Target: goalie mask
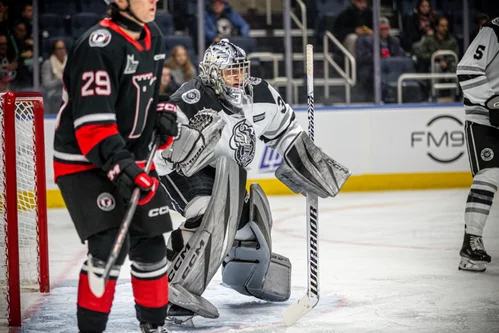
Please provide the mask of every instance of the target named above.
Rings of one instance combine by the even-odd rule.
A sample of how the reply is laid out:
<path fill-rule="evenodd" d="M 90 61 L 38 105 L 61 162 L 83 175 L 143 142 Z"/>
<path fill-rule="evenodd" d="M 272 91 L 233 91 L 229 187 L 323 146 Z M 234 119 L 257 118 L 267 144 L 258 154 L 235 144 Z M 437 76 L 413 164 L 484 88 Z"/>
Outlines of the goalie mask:
<path fill-rule="evenodd" d="M 217 95 L 221 95 L 232 105 L 237 108 L 241 108 L 245 104 L 251 103 L 252 99 L 252 88 L 249 83 L 250 75 L 250 63 L 246 57 L 245 51 L 241 48 L 232 43 L 227 39 L 223 39 L 219 42 L 214 43 L 205 51 L 203 59 L 199 66 L 200 72 L 200 78 L 205 85 L 212 87 Z"/>

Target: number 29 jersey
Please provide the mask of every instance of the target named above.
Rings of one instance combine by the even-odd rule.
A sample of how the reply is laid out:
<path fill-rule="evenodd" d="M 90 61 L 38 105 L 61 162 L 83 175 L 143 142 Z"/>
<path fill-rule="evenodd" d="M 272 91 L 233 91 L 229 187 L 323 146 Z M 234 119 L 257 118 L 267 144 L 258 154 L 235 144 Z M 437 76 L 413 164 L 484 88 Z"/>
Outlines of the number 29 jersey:
<path fill-rule="evenodd" d="M 126 150 L 133 154 L 138 162 L 146 159 L 155 121 L 155 116 L 163 63 L 165 58 L 164 38 L 155 23 L 145 24 L 140 40 L 131 39 L 115 22 L 105 18 L 79 38 L 68 54 L 68 59 L 63 76 L 64 89 L 62 105 L 57 117 L 54 144 L 54 177 L 75 173 L 97 168 L 103 168 L 116 152 Z"/>

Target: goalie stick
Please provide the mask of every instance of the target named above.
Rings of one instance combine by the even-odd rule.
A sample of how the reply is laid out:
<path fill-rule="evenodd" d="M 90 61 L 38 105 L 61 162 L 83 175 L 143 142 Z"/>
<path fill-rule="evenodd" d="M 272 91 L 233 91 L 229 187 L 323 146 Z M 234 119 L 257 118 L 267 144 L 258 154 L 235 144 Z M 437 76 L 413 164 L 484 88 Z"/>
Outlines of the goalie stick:
<path fill-rule="evenodd" d="M 319 273 L 318 256 L 319 252 L 318 245 L 318 196 L 308 193 L 306 197 L 307 217 L 307 249 L 308 277 L 307 294 L 283 311 L 282 315 L 286 325 L 291 325 L 313 309 L 319 303 Z M 307 44 L 306 62 L 307 84 L 308 123 L 308 130 L 310 139 L 314 141 L 314 95 L 313 72 L 313 45 Z"/>
<path fill-rule="evenodd" d="M 121 224 L 105 266 L 103 273 L 97 273 L 98 268 L 96 269 L 93 265 L 91 254 L 88 257 L 88 278 L 90 290 L 96 297 L 100 298 L 104 293 L 107 282 L 109 278 L 110 272 L 120 253 L 137 207 L 140 196 L 140 190 L 137 186 L 133 191 L 131 199 L 123 220 Z M 148 174 L 152 165 L 154 156 L 158 147 L 158 135 L 153 132 L 153 138 L 151 142 L 152 146 L 144 170 L 144 172 Z"/>

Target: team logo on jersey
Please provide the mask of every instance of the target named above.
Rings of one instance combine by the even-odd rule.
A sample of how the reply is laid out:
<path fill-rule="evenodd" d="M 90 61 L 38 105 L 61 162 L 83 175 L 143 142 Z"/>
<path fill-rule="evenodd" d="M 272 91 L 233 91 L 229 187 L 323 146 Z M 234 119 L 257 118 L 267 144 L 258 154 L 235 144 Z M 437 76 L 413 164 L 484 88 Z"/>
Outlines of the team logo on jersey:
<path fill-rule="evenodd" d="M 133 54 L 131 55 L 127 55 L 127 61 L 125 69 L 124 74 L 134 74 L 136 71 L 138 67 L 139 63 L 139 61 L 134 59 L 134 55 Z"/>
<path fill-rule="evenodd" d="M 98 196 L 97 200 L 97 204 L 100 209 L 104 211 L 110 211 L 114 209 L 116 204 L 114 197 L 109 193 L 105 192 L 103 192 Z"/>
<path fill-rule="evenodd" d="M 482 160 L 486 162 L 491 161 L 494 157 L 494 152 L 489 148 L 484 148 L 481 152 L 480 156 Z"/>
<path fill-rule="evenodd" d="M 235 151 L 234 156 L 235 160 L 240 166 L 244 167 L 248 166 L 252 162 L 255 155 L 256 139 L 255 135 L 254 128 L 245 121 L 247 120 L 242 120 L 235 125 L 233 129 L 233 133 L 230 139 L 230 148 Z"/>
<path fill-rule="evenodd" d="M 99 29 L 93 32 L 92 32 L 90 36 L 89 37 L 89 45 L 92 47 L 104 47 L 108 45 L 110 43 L 112 35 L 111 34 L 108 30 L 104 29 Z"/>
<path fill-rule="evenodd" d="M 254 77 L 250 77 L 249 80 L 250 84 L 255 85 L 257 85 L 261 83 L 262 81 L 262 79 L 260 78 Z"/>
<path fill-rule="evenodd" d="M 181 97 L 183 101 L 189 104 L 194 104 L 198 102 L 200 100 L 201 96 L 200 91 L 196 89 L 192 89 L 182 94 Z"/>

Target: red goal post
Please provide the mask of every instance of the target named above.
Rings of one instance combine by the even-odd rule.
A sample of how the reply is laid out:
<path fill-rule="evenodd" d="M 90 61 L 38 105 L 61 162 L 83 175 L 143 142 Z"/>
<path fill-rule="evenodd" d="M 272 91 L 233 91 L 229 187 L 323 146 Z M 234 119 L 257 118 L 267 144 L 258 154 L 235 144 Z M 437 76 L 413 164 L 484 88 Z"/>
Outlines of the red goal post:
<path fill-rule="evenodd" d="M 22 321 L 21 293 L 38 292 L 48 292 L 50 287 L 49 275 L 46 194 L 43 97 L 38 92 L 9 92 L 0 95 L 0 292 L 0 321 L 6 321 L 9 326 L 20 326 Z"/>

